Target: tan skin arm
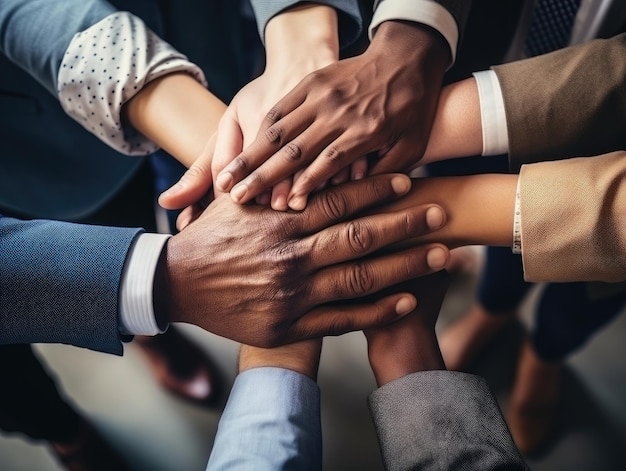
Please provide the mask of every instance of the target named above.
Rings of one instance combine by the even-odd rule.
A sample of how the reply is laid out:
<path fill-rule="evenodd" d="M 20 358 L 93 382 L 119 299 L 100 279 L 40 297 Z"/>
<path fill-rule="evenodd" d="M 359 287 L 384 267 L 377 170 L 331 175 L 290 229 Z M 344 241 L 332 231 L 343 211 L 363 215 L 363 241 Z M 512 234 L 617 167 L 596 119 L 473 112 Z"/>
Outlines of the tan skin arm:
<path fill-rule="evenodd" d="M 174 156 L 188 168 L 202 152 L 208 140 L 216 131 L 220 119 L 227 106 L 189 75 L 184 73 L 173 73 L 154 80 L 146 86 L 124 106 L 125 117 L 137 130 Z"/>

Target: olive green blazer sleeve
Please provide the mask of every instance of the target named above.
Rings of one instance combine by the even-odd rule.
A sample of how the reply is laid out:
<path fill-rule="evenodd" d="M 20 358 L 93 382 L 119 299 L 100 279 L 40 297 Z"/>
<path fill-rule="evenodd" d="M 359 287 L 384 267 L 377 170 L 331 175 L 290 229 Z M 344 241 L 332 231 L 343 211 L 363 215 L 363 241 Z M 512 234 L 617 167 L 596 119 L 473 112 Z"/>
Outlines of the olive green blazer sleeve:
<path fill-rule="evenodd" d="M 509 143 L 510 167 L 515 172 L 524 163 L 583 156 L 597 155 L 626 148 L 626 33 L 607 40 L 596 40 L 583 45 L 563 49 L 547 55 L 494 67 L 502 90 L 506 114 Z"/>

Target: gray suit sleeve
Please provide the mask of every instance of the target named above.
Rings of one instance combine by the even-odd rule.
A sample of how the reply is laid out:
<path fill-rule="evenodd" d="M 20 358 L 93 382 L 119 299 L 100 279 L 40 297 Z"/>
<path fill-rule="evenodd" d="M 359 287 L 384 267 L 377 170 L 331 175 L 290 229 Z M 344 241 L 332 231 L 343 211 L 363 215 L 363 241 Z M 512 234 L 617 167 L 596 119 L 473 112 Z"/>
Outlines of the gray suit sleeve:
<path fill-rule="evenodd" d="M 332 7 L 336 9 L 338 14 L 338 22 L 340 42 L 342 48 L 348 46 L 357 39 L 362 29 L 362 20 L 357 0 L 319 0 L 314 3 L 324 4 Z M 265 36 L 265 29 L 269 20 L 284 10 L 302 2 L 299 0 L 275 0 L 271 1 L 263 0 L 250 0 L 253 8 L 261 40 L 264 42 Z"/>
<path fill-rule="evenodd" d="M 64 54 L 73 36 L 117 10 L 105 0 L 65 0 L 61 1 L 39 0 L 1 0 L 0 5 L 0 52 L 21 67 L 34 77 L 56 97 L 57 74 Z"/>
<path fill-rule="evenodd" d="M 523 470 L 528 469 L 515 446 L 493 395 L 485 380 L 480 377 L 463 373 L 444 371 L 429 371 L 411 374 L 385 385 L 372 393 L 369 399 L 369 405 L 376 428 L 384 464 L 387 470 Z"/>
<path fill-rule="evenodd" d="M 22 221 L 0 215 L 0 344 L 23 343 L 63 343 L 116 354 L 123 354 L 118 327 L 118 301 L 121 276 L 128 251 L 140 229 L 101 227 L 42 220 Z"/>

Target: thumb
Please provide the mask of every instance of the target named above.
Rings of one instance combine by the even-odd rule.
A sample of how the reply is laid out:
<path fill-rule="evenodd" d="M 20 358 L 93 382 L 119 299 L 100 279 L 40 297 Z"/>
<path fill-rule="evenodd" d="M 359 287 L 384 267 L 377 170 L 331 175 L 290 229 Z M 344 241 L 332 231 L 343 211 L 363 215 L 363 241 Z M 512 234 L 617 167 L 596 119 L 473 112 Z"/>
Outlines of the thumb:
<path fill-rule="evenodd" d="M 161 206 L 166 209 L 180 209 L 191 205 L 197 202 L 207 194 L 212 185 L 212 181 L 211 164 L 213 156 L 213 151 L 215 144 L 216 134 L 213 134 L 200 155 L 192 165 L 183 175 L 178 182 L 160 195 L 158 201 Z"/>

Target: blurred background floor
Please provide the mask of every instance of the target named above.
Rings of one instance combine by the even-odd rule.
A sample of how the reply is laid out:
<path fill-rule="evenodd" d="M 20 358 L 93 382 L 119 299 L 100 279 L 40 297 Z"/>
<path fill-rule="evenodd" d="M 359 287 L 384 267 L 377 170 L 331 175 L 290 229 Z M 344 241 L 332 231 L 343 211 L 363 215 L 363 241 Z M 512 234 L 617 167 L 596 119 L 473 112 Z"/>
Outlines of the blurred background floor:
<path fill-rule="evenodd" d="M 136 471 L 186 471 L 203 470 L 209 455 L 224 400 L 211 411 L 186 404 L 162 391 L 150 375 L 142 355 L 131 343 L 121 358 L 61 345 L 40 345 L 35 348 L 56 374 L 66 393 L 91 418 L 106 437 L 129 461 Z M 549 449 L 540 457 L 526 460 L 533 470 L 623 470 L 626 460 L 626 317 L 623 313 L 616 320 L 594 337 L 590 343 L 568 360 L 559 427 Z M 376 439 L 366 406 L 366 397 L 375 385 L 366 357 L 366 345 L 362 333 L 354 333 L 337 338 L 326 338 L 318 381 L 322 390 L 322 418 L 324 438 L 324 471 L 376 471 L 382 469 Z M 521 328 L 509 331 L 480 356 L 474 371 L 486 377 L 504 407 L 511 387 L 517 351 L 522 333 Z M 17 435 L 0 434 L 0 471 L 51 471 L 60 469 L 44 445 L 30 442 Z M 222 339 L 192 327 L 182 326 L 185 333 L 201 343 L 216 361 L 229 388 L 233 381 L 238 347 L 234 342 Z M 475 277 L 468 275 L 455 278 L 443 308 L 439 325 L 440 329 L 468 308 L 473 298 Z M 537 293 L 525 302 L 523 318 L 527 318 Z"/>

